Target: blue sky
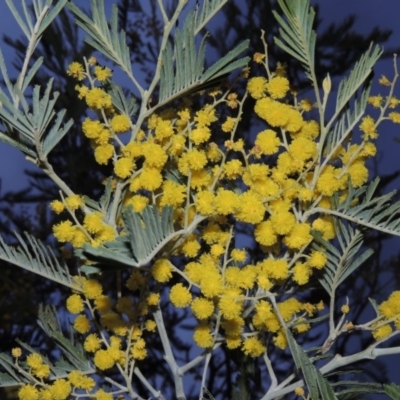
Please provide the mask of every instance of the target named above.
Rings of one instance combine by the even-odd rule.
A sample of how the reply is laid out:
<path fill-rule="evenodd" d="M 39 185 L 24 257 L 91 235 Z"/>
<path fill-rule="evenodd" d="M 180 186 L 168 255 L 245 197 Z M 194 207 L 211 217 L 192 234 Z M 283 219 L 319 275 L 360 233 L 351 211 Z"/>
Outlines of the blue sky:
<path fill-rule="evenodd" d="M 320 0 L 311 2 L 320 4 L 321 14 L 323 25 L 340 21 L 350 14 L 357 14 L 356 29 L 361 33 L 368 32 L 371 27 L 377 26 L 392 29 L 393 33 L 391 40 L 387 45 L 388 49 L 400 46 L 400 26 L 398 22 L 399 0 L 386 0 L 382 1 L 372 0 Z M 26 179 L 23 173 L 23 169 L 32 167 L 18 151 L 0 142 L 0 161 L 1 193 L 10 190 L 17 190 L 26 187 Z M 387 173 L 400 168 L 400 145 L 394 143 L 393 138 L 400 137 L 400 125 L 396 126 L 392 124 L 383 124 L 378 141 L 378 146 L 382 153 L 380 164 L 381 171 Z M 0 35 L 6 33 L 11 36 L 18 37 L 22 34 L 20 29 L 14 22 L 4 0 L 0 1 Z M 376 77 L 384 74 L 391 78 L 393 74 L 393 63 L 391 59 L 386 59 L 378 63 L 376 70 Z M 11 62 L 14 56 L 8 47 L 1 45 L 8 66 L 11 71 Z M 400 359 L 399 355 L 385 358 L 388 365 L 398 363 Z M 391 379 L 400 385 L 400 377 L 395 369 L 391 369 Z M 400 85 L 397 91 L 397 96 L 400 97 Z M 399 247 L 397 240 L 394 246 Z M 107 5 L 112 0 L 106 0 Z M 399 187 L 399 182 L 393 185 Z M 379 86 L 374 89 L 380 91 Z"/>

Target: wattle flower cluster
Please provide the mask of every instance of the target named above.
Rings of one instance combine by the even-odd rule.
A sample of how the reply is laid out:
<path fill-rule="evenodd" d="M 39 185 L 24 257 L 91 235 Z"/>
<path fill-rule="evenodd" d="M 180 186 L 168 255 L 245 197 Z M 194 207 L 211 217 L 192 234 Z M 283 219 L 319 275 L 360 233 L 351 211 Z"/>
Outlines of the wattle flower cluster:
<path fill-rule="evenodd" d="M 222 340 L 229 349 L 239 348 L 250 357 L 262 356 L 270 342 L 280 349 L 288 347 L 284 324 L 297 334 L 310 330 L 310 318 L 323 309 L 323 303 L 310 304 L 301 300 L 301 291 L 316 272 L 326 267 L 327 255 L 313 245 L 313 234 L 317 233 L 328 241 L 336 237 L 333 219 L 322 210 L 330 210 L 333 195 L 342 200 L 347 198 L 349 183 L 357 189 L 368 181 L 367 158 L 375 155 L 376 123 L 369 115 L 359 125 L 361 136 L 360 143 L 344 142 L 330 148 L 321 138 L 320 123 L 311 118 L 313 106 L 308 99 L 299 100 L 290 90 L 290 83 L 281 64 L 271 75 L 263 56 L 257 55 L 256 62 L 265 63 L 267 75 L 248 78 L 246 93 L 241 100 L 236 93 L 213 93 L 212 99 L 196 111 L 187 100 L 178 108 L 154 113 L 138 128 L 127 115 L 115 109 L 105 88 L 94 85 L 111 77 L 111 72 L 89 60 L 84 68 L 79 62 L 71 64 L 68 73 L 80 81 L 87 79 L 90 86 L 77 86 L 78 94 L 100 118 L 83 120 L 82 132 L 91 141 L 97 163 L 113 165 L 113 187 L 119 186 L 122 204 L 140 214 L 148 205 L 173 207 L 175 229 L 185 228 L 188 234 L 173 241 L 152 260 L 151 265 L 134 270 L 125 284 L 130 293 L 114 300 L 103 294 L 100 282 L 78 278 L 84 294 L 72 294 L 67 302 L 67 309 L 76 316 L 74 330 L 86 336 L 85 350 L 92 355 L 95 365 L 101 370 L 127 365 L 130 360 L 143 360 L 147 354 L 144 331 L 155 331 L 156 323 L 147 317 L 149 313 L 160 306 L 161 287 L 174 281 L 169 290 L 169 303 L 178 308 L 189 308 L 198 321 L 192 337 L 201 348 L 211 348 Z M 51 207 L 57 213 L 68 211 L 72 218 L 53 226 L 56 239 L 78 248 L 87 243 L 97 247 L 126 233 L 118 213 L 112 221 L 104 210 L 92 210 L 82 197 L 76 195 L 52 202 Z M 249 95 L 255 102 L 254 111 L 265 125 L 252 142 L 245 141 L 238 128 L 244 102 Z M 251 249 L 241 248 L 235 229 L 243 225 L 252 235 Z M 90 319 L 100 320 L 103 336 L 99 338 Z M 382 101 L 371 96 L 370 104 L 380 107 Z M 225 106 L 224 120 L 220 121 L 217 110 Z M 125 132 L 132 134 L 127 141 L 120 134 Z M 373 331 L 376 338 L 383 336 Z"/>

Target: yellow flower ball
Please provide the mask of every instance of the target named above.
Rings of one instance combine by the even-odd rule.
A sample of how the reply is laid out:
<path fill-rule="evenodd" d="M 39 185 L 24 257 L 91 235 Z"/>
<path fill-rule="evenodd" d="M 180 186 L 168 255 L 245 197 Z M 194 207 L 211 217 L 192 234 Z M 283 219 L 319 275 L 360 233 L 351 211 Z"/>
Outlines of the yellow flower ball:
<path fill-rule="evenodd" d="M 100 349 L 101 343 L 101 341 L 97 334 L 93 333 L 94 334 L 89 334 L 86 338 L 84 342 L 84 348 L 86 352 L 94 352 Z"/>
<path fill-rule="evenodd" d="M 99 298 L 102 293 L 102 289 L 101 283 L 94 279 L 88 279 L 90 280 L 86 280 L 83 284 L 83 291 L 85 296 L 89 299 L 93 300 Z"/>
<path fill-rule="evenodd" d="M 73 326 L 75 330 L 79 333 L 83 334 L 88 332 L 90 330 L 91 326 L 90 327 L 90 322 L 86 316 L 82 314 L 83 315 L 78 315 L 75 320 Z"/>
<path fill-rule="evenodd" d="M 39 398 L 39 393 L 38 389 L 34 386 L 29 384 L 25 385 L 24 385 L 19 389 L 18 394 L 18 396 L 20 400 L 38 400 Z"/>
<path fill-rule="evenodd" d="M 67 300 L 66 306 L 68 311 L 73 314 L 77 314 L 81 313 L 84 309 L 84 304 L 82 299 L 80 295 L 76 294 L 72 294 L 74 295 L 69 296 Z"/>
<path fill-rule="evenodd" d="M 113 117 L 110 121 L 110 126 L 112 130 L 116 133 L 120 133 L 125 132 L 129 130 L 131 126 L 131 122 L 130 118 L 126 115 L 124 114 L 120 114 L 122 115 L 117 115 Z"/>
<path fill-rule="evenodd" d="M 198 297 L 191 304 L 191 308 L 193 312 L 194 315 L 199 319 L 206 319 L 208 318 L 213 314 L 214 310 L 214 303 L 210 300 L 203 298 Z"/>
<path fill-rule="evenodd" d="M 94 362 L 96 366 L 97 367 L 101 370 L 104 370 L 112 368 L 115 364 L 115 360 L 111 357 L 107 350 L 99 350 L 95 353 L 94 358 Z"/>
<path fill-rule="evenodd" d="M 180 283 L 177 284 L 173 286 L 172 287 L 170 293 L 170 300 L 173 305 L 178 308 L 183 308 L 187 306 L 191 303 L 192 299 L 192 296 L 189 290 Z"/>
<path fill-rule="evenodd" d="M 213 344 L 213 337 L 210 331 L 210 327 L 207 325 L 202 325 L 204 324 L 197 326 L 194 331 L 193 338 L 197 345 L 202 348 L 208 348 L 212 346 Z"/>
<path fill-rule="evenodd" d="M 243 353 L 251 357 L 258 357 L 265 353 L 266 349 L 266 348 L 258 338 L 254 336 L 248 338 L 246 338 L 243 343 L 242 346 Z"/>
<path fill-rule="evenodd" d="M 71 392 L 71 386 L 69 382 L 67 380 L 63 379 L 56 379 L 50 387 L 49 390 L 52 396 L 52 400 L 63 400 L 67 399 Z"/>

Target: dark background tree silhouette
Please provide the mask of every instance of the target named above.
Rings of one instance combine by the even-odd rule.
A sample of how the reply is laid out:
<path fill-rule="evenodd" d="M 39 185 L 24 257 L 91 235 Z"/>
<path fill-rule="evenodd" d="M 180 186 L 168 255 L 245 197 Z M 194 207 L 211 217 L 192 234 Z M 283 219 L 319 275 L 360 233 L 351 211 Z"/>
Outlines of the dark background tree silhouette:
<path fill-rule="evenodd" d="M 86 112 L 86 103 L 78 100 L 75 90 L 75 82 L 66 75 L 67 65 L 74 60 L 79 61 L 92 54 L 92 49 L 82 41 L 77 27 L 68 13 L 63 12 L 55 23 L 47 30 L 34 56 L 44 56 L 44 67 L 32 84 L 44 85 L 50 75 L 54 77 L 54 87 L 61 93 L 56 107 L 67 109 L 68 116 L 74 119 L 76 125 L 52 153 L 51 161 L 58 174 L 77 193 L 82 193 L 94 198 L 100 197 L 103 187 L 102 180 L 109 175 L 109 167 L 99 168 L 92 155 L 90 143 L 81 133 L 80 123 Z M 1 262 L 0 292 L 2 296 L 0 304 L 0 329 L 3 350 L 12 348 L 17 337 L 50 355 L 56 356 L 56 349 L 36 325 L 37 304 L 50 302 L 61 308 L 68 293 L 53 283 L 11 267 Z M 297 61 L 290 58 L 273 44 L 273 36 L 278 35 L 278 26 L 271 10 L 277 8 L 276 1 L 236 0 L 229 2 L 220 12 L 225 24 L 211 23 L 209 40 L 213 60 L 224 55 L 235 45 L 247 38 L 251 39 L 248 55 L 263 51 L 260 35 L 262 28 L 266 33 L 270 63 L 273 70 L 277 62 L 285 63 L 290 81 L 300 90 L 307 88 L 309 84 Z M 16 243 L 13 231 L 21 232 L 26 231 L 54 246 L 60 247 L 49 234 L 58 217 L 48 211 L 48 202 L 58 197 L 57 189 L 44 173 L 34 168 L 26 169 L 27 185 L 23 190 L 0 193 L 0 230 L 10 243 Z M 367 36 L 358 34 L 354 27 L 356 16 L 352 15 L 321 30 L 321 20 L 317 18 L 317 69 L 321 81 L 328 72 L 334 80 L 343 76 L 369 46 L 371 41 L 382 44 L 389 40 L 392 31 L 373 27 Z M 157 52 L 162 32 L 162 25 L 158 17 L 156 0 L 140 3 L 136 0 L 118 0 L 120 27 L 126 31 L 132 63 L 141 69 L 143 81 L 148 81 L 158 56 Z M 231 352 L 229 358 L 223 349 L 211 359 L 209 392 L 216 398 L 231 398 L 235 392 L 243 399 L 249 399 L 261 392 L 267 383 L 265 367 L 237 352 Z M 342 287 L 342 296 L 351 295 L 353 303 L 352 311 L 360 315 L 366 310 L 365 298 L 378 296 L 387 289 L 377 277 L 385 269 L 395 277 L 393 263 L 382 259 L 382 248 L 385 235 L 376 235 L 365 243 L 375 248 L 375 254 L 362 269 L 362 274 L 353 287 Z M 26 41 L 5 35 L 4 42 L 15 50 L 14 68 L 19 71 L 23 62 Z M 258 123 L 252 119 L 252 102 L 248 101 L 243 114 L 242 129 L 243 137 L 249 141 Z M 385 365 L 381 360 L 376 360 L 365 369 L 372 381 L 386 381 Z M 171 329 L 169 333 L 173 344 L 185 357 L 189 357 L 189 346 L 183 331 L 177 332 Z M 153 365 L 148 362 L 143 367 L 143 372 L 150 371 L 167 386 L 171 384 L 168 372 L 163 370 L 161 365 Z M 290 353 L 279 352 L 278 375 L 284 376 L 291 364 Z M 185 320 L 185 312 L 168 314 L 168 325 L 175 326 Z M 336 343 L 338 353 L 344 353 L 350 344 L 345 336 Z M 382 179 L 381 190 L 400 175 L 398 171 Z M 370 337 L 359 333 L 359 347 L 365 347 Z M 148 349 L 157 352 L 162 351 L 158 339 Z M 13 391 L 3 390 L 0 398 L 13 398 Z M 72 271 L 76 272 L 76 266 L 72 258 L 70 264 Z M 383 57 L 392 57 L 393 51 L 387 50 Z M 257 75 L 257 68 L 252 64 L 251 74 Z M 110 288 L 116 283 L 110 274 Z M 260 255 L 253 252 L 252 257 L 256 260 Z M 201 101 L 201 97 L 193 97 L 192 101 Z M 320 295 L 323 299 L 325 295 L 321 289 Z M 313 338 L 308 335 L 307 342 Z"/>

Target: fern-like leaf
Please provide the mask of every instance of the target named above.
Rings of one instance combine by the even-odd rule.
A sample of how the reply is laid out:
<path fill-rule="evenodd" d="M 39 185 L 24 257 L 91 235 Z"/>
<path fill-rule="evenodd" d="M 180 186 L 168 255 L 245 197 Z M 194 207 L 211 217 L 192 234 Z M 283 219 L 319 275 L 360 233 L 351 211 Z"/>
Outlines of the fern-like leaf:
<path fill-rule="evenodd" d="M 324 251 L 328 259 L 326 267 L 323 269 L 320 281 L 322 285 L 328 293 L 333 293 L 342 282 L 368 259 L 374 253 L 370 248 L 359 254 L 360 250 L 363 244 L 363 235 L 358 229 L 354 229 L 348 223 L 347 225 L 339 219 L 334 220 L 337 238 L 340 249 L 338 249 L 329 242 L 324 240 L 319 233 L 315 233 L 315 249 Z"/>
<path fill-rule="evenodd" d="M 386 394 L 388 395 L 390 399 L 395 400 L 400 400 L 400 386 L 397 385 L 393 383 L 389 384 L 382 385 L 384 386 L 385 395 Z"/>
<path fill-rule="evenodd" d="M 126 228 L 129 233 L 130 243 L 131 249 L 136 260 L 135 265 L 137 267 L 145 265 L 152 260 L 157 253 L 172 239 L 180 234 L 180 231 L 175 232 L 173 225 L 173 209 L 169 206 L 163 208 L 160 215 L 156 206 L 148 206 L 143 210 L 141 215 L 133 211 L 132 207 L 127 207 L 122 214 Z"/>
<path fill-rule="evenodd" d="M 303 64 L 307 75 L 311 80 L 312 71 L 314 67 L 314 58 L 316 38 L 316 33 L 312 28 L 315 16 L 315 12 L 311 6 L 309 0 L 304 0 L 300 1 L 294 0 L 277 0 L 287 20 L 287 23 L 275 10 L 273 13 L 280 26 L 279 32 L 282 39 L 274 38 L 275 43 L 285 51 Z"/>
<path fill-rule="evenodd" d="M 355 65 L 348 78 L 345 78 L 340 82 L 337 94 L 336 109 L 336 113 L 340 112 L 345 107 L 356 92 L 364 83 L 372 71 L 372 69 L 383 52 L 378 46 L 373 46 L 372 44 Z"/>
<path fill-rule="evenodd" d="M 132 70 L 129 49 L 126 43 L 126 33 L 122 30 L 118 31 L 118 9 L 116 4 L 113 5 L 109 28 L 105 12 L 104 0 L 91 0 L 91 11 L 93 19 L 91 19 L 75 5 L 71 1 L 67 5 L 77 18 L 76 23 L 90 36 L 85 39 L 87 43 L 113 61 L 125 71 L 129 77 L 132 77 Z"/>
<path fill-rule="evenodd" d="M 324 400 L 338 400 L 331 385 L 324 377 L 320 371 L 314 366 L 302 348 L 297 344 L 290 331 L 286 330 L 287 337 L 289 346 L 297 368 L 302 372 L 311 398 L 317 400 L 319 399 Z"/>
<path fill-rule="evenodd" d="M 76 254 L 91 261 L 96 266 L 87 268 L 83 267 L 83 271 L 91 273 L 100 271 L 120 269 L 130 267 L 141 267 L 147 265 L 163 247 L 173 239 L 178 236 L 185 233 L 185 230 L 175 231 L 173 225 L 173 211 L 171 207 L 164 207 L 160 214 L 156 206 L 148 206 L 140 213 L 135 212 L 132 207 L 128 207 L 122 212 L 122 216 L 127 233 L 126 235 L 118 237 L 115 241 L 106 243 L 99 247 L 94 247 L 86 243 L 81 250 L 77 250 Z"/>
<path fill-rule="evenodd" d="M 369 84 L 362 92 L 359 98 L 354 100 L 354 103 L 352 107 L 353 110 L 347 109 L 346 111 L 342 112 L 340 117 L 332 127 L 331 126 L 326 137 L 326 142 L 324 143 L 326 155 L 326 162 L 328 162 L 331 158 L 343 144 L 343 143 L 352 133 L 354 129 L 364 115 L 371 87 Z"/>
<path fill-rule="evenodd" d="M 195 26 L 195 33 L 197 34 L 212 18 L 229 0 L 204 0 L 202 3 L 202 8 L 200 12 L 196 11 Z"/>
<path fill-rule="evenodd" d="M 0 236 L 0 259 L 43 277 L 70 288 L 77 289 L 73 282 L 72 278 L 65 263 L 60 263 L 51 248 L 45 245 L 35 237 L 25 234 L 26 240 L 23 239 L 20 235 L 16 234 L 16 236 L 20 244 L 18 247 L 12 247 L 7 245 Z"/>
<path fill-rule="evenodd" d="M 74 369 L 87 373 L 94 372 L 94 369 L 87 357 L 82 345 L 79 341 L 75 339 L 73 328 L 69 327 L 68 337 L 64 336 L 56 308 L 53 306 L 44 306 L 40 303 L 38 317 L 38 324 L 43 329 L 47 336 L 53 338 L 67 359 L 69 364 L 67 371 Z M 65 359 L 62 364 L 58 364 L 59 373 L 66 372 L 61 370 L 63 364 L 66 365 Z"/>
<path fill-rule="evenodd" d="M 377 178 L 367 186 L 355 189 L 350 186 L 348 196 L 344 202 L 340 203 L 337 195 L 334 199 L 335 205 L 331 210 L 320 207 L 316 207 L 312 212 L 320 212 L 330 214 L 347 220 L 370 229 L 377 230 L 391 235 L 400 236 L 400 201 L 393 203 L 391 201 L 396 192 L 394 191 L 381 196 L 374 196 L 376 190 L 379 182 L 379 178 Z"/>
<path fill-rule="evenodd" d="M 249 41 L 245 41 L 237 46 L 209 68 L 203 73 L 205 57 L 205 50 L 206 38 L 203 37 L 198 52 L 196 49 L 196 12 L 192 11 L 187 15 L 182 29 L 177 29 L 175 35 L 173 48 L 168 42 L 162 54 L 162 63 L 160 75 L 160 81 L 159 106 L 175 98 L 189 94 L 194 91 L 198 91 L 202 90 L 212 81 L 223 76 L 228 74 L 236 69 L 244 67 L 249 61 L 248 57 L 235 60 L 237 56 L 245 50 L 248 46 Z M 215 2 L 214 6 L 219 7 L 221 2 Z"/>

